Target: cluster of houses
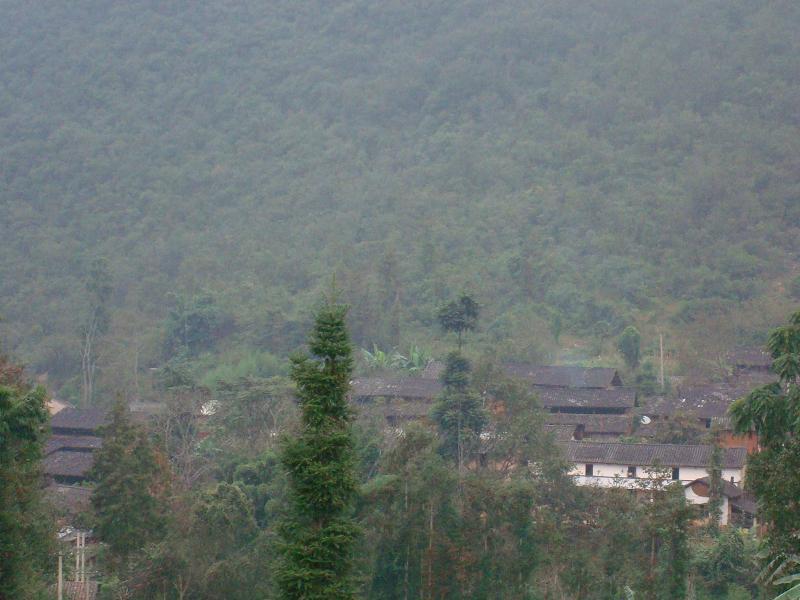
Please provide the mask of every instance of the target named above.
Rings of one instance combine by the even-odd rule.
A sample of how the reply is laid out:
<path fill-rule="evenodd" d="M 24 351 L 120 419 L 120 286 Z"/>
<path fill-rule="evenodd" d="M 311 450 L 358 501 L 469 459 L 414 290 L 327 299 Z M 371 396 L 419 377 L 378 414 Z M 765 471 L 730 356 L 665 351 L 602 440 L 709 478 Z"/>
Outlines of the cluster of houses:
<path fill-rule="evenodd" d="M 731 402 L 747 394 L 753 387 L 773 380 L 769 356 L 759 350 L 745 350 L 730 354 L 733 374 L 726 382 L 676 387 L 673 394 L 642 400 L 634 387 L 625 386 L 617 369 L 567 366 L 541 366 L 513 363 L 502 366 L 508 376 L 528 384 L 544 413 L 545 428 L 552 434 L 574 466 L 571 473 L 579 485 L 624 488 L 643 493 L 664 482 L 676 481 L 684 485 L 686 498 L 695 505 L 709 502 L 713 446 L 706 444 L 665 444 L 652 441 L 661 427 L 680 417 L 701 429 L 714 430 L 718 444 L 722 446 L 723 506 L 721 522 L 750 526 L 754 522 L 756 506 L 742 488 L 747 454 L 759 446 L 754 435 L 735 435 L 726 416 Z M 61 405 L 51 407 L 51 432 L 45 451 L 44 470 L 48 483 L 47 494 L 62 514 L 75 516 L 88 509 L 91 492 L 89 477 L 93 462 L 93 452 L 102 446 L 101 428 L 107 423 L 108 413 L 101 409 L 78 409 Z M 408 421 L 426 419 L 442 387 L 440 376 L 444 366 L 434 361 L 418 376 L 362 377 L 351 382 L 351 402 L 380 413 L 389 427 L 400 428 Z"/>
<path fill-rule="evenodd" d="M 660 429 L 678 420 L 691 423 L 696 430 L 714 431 L 716 442 L 722 449 L 721 463 L 723 504 L 720 521 L 750 528 L 755 521 L 756 504 L 742 488 L 747 455 L 758 448 L 755 435 L 738 435 L 732 431 L 727 410 L 735 400 L 744 396 L 756 386 L 776 379 L 770 370 L 771 358 L 762 350 L 746 349 L 728 354 L 733 370 L 732 375 L 725 382 L 694 385 L 677 384 L 674 393 L 644 400 L 640 398 L 635 388 L 625 386 L 619 372 L 612 368 L 588 368 L 568 366 L 538 366 L 515 363 L 502 366 L 506 374 L 529 385 L 545 415 L 545 426 L 562 446 L 573 467 L 571 472 L 577 484 L 604 487 L 620 487 L 642 494 L 671 481 L 680 482 L 690 503 L 702 505 L 709 503 L 714 445 L 708 444 L 669 444 L 653 442 Z M 352 381 L 351 394 L 354 402 L 381 412 L 390 427 L 400 427 L 409 420 L 426 418 L 442 386 L 439 380 L 442 365 L 434 362 L 419 377 L 364 377 Z"/>

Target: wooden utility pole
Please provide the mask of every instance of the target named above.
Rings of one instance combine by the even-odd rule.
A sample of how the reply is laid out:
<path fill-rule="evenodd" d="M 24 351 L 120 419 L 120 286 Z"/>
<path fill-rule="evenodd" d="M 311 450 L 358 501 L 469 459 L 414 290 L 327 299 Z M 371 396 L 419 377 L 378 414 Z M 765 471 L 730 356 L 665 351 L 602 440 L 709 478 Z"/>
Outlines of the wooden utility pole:
<path fill-rule="evenodd" d="M 57 590 L 57 600 L 63 600 L 63 552 L 59 549 L 58 558 L 58 567 Z"/>
<path fill-rule="evenodd" d="M 659 333 L 660 347 L 660 377 L 659 377 L 661 389 L 662 393 L 665 387 L 664 370 L 664 362 L 663 339 L 663 334 Z"/>
<path fill-rule="evenodd" d="M 85 557 L 85 539 L 86 535 L 84 531 L 81 535 L 81 549 L 80 553 L 81 559 L 81 571 L 80 571 L 82 586 L 85 591 L 86 585 Z"/>
<path fill-rule="evenodd" d="M 76 582 L 80 581 L 79 577 L 80 573 L 80 531 L 76 532 L 75 551 L 75 564 L 74 581 Z"/>

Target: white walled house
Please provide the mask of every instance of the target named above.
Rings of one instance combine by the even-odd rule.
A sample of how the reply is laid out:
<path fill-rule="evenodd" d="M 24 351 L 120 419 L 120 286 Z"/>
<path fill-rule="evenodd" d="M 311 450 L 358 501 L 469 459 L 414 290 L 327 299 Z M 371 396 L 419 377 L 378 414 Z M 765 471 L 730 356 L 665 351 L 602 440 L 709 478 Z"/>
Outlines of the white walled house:
<path fill-rule="evenodd" d="M 567 458 L 573 465 L 570 472 L 578 485 L 605 487 L 616 487 L 634 490 L 645 490 L 673 482 L 680 482 L 684 487 L 687 501 L 694 504 L 705 504 L 710 500 L 707 493 L 704 497 L 702 481 L 708 481 L 712 460 L 713 446 L 707 445 L 645 444 L 593 442 L 569 442 L 563 445 Z M 741 486 L 743 480 L 747 453 L 744 448 L 723 448 L 722 453 L 722 478 L 725 483 L 724 503 L 721 523 L 726 524 L 732 509 L 728 500 L 742 497 Z"/>

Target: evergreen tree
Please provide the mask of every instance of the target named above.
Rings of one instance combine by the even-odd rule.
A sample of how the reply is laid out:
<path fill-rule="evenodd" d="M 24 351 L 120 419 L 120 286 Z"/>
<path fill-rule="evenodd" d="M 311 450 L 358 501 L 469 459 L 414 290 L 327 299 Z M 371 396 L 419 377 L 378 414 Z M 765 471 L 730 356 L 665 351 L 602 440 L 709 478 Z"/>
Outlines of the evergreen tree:
<path fill-rule="evenodd" d="M 761 451 L 748 457 L 747 484 L 759 500 L 760 517 L 771 525 L 767 535 L 772 555 L 800 553 L 800 508 L 797 503 L 800 492 L 800 441 L 797 436 L 800 432 L 800 310 L 791 316 L 789 324 L 771 331 L 767 346 L 773 358 L 772 369 L 779 377 L 779 382 L 757 388 L 745 398 L 738 400 L 731 406 L 730 411 L 735 429 L 740 433 L 755 432 L 759 437 Z"/>
<path fill-rule="evenodd" d="M 617 343 L 617 348 L 625 360 L 627 366 L 632 369 L 636 368 L 639 365 L 641 337 L 639 331 L 633 326 L 628 326 L 622 333 Z"/>
<path fill-rule="evenodd" d="M 47 566 L 48 552 L 53 533 L 53 524 L 46 514 L 41 497 L 41 474 L 40 463 L 44 442 L 47 413 L 45 406 L 46 391 L 40 387 L 33 388 L 24 381 L 20 369 L 15 368 L 0 354 L 0 600 L 24 599 L 33 597 L 42 590 L 42 573 Z"/>
<path fill-rule="evenodd" d="M 355 455 L 351 426 L 352 414 L 347 402 L 347 393 L 353 365 L 351 345 L 345 323 L 346 307 L 327 302 L 317 314 L 309 345 L 312 356 L 293 357 L 292 378 L 296 384 L 301 411 L 301 428 L 297 437 L 287 442 L 283 450 L 282 461 L 289 474 L 291 509 L 281 526 L 283 562 L 277 577 L 283 598 L 289 599 L 328 600 L 354 598 L 354 588 L 351 575 L 354 545 L 360 531 L 350 514 L 356 494 Z"/>
<path fill-rule="evenodd" d="M 458 351 L 460 351 L 463 343 L 463 334 L 468 331 L 474 331 L 477 326 L 477 321 L 480 311 L 480 307 L 470 295 L 462 293 L 458 300 L 450 302 L 440 308 L 437 315 L 440 325 L 445 332 L 452 332 L 457 334 Z"/>
<path fill-rule="evenodd" d="M 443 389 L 432 411 L 432 417 L 440 429 L 442 440 L 441 448 L 443 453 L 454 458 L 459 466 L 460 473 L 463 469 L 467 446 L 477 444 L 481 432 L 487 420 L 479 396 L 471 389 L 470 382 L 471 363 L 458 352 L 451 352 L 446 359 L 446 365 L 441 377 Z"/>
<path fill-rule="evenodd" d="M 96 453 L 92 476 L 97 482 L 91 498 L 96 517 L 95 528 L 101 539 L 108 544 L 114 559 L 124 559 L 147 544 L 160 538 L 164 530 L 166 519 L 165 495 L 169 485 L 167 460 L 159 454 L 143 429 L 130 422 L 129 412 L 123 403 L 119 402 L 114 407 L 111 423 L 104 429 L 104 440 L 102 448 Z"/>

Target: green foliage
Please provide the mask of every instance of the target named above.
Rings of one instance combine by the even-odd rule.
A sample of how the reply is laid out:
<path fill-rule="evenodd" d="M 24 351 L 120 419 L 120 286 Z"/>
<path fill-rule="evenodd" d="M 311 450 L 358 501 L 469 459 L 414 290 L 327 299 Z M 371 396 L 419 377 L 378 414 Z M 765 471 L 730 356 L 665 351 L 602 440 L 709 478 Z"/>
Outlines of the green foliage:
<path fill-rule="evenodd" d="M 639 331 L 633 326 L 627 326 L 620 336 L 617 343 L 617 347 L 619 351 L 623 356 L 626 363 L 629 368 L 633 369 L 637 367 L 639 363 L 641 339 Z"/>
<path fill-rule="evenodd" d="M 710 546 L 697 542 L 698 555 L 695 561 L 695 569 L 701 578 L 703 586 L 714 598 L 729 598 L 731 590 L 743 589 L 749 594 L 752 590 L 757 573 L 756 561 L 757 547 L 757 542 L 742 531 L 733 528 L 729 528 L 715 538 Z"/>
<path fill-rule="evenodd" d="M 658 540 L 658 545 L 655 584 L 656 598 L 666 600 L 686 597 L 686 582 L 689 571 L 690 561 L 688 533 L 690 520 L 694 514 L 684 495 L 683 487 L 679 484 L 670 484 L 664 494 L 653 503 L 651 521 L 654 532 Z"/>
<path fill-rule="evenodd" d="M 466 332 L 475 330 L 477 326 L 477 322 L 480 311 L 479 306 L 469 294 L 462 293 L 458 300 L 452 301 L 444 305 L 438 310 L 437 317 L 441 328 L 446 332 L 456 333 L 458 338 L 458 348 L 461 349 L 462 343 L 462 335 Z"/>
<path fill-rule="evenodd" d="M 4 357 L 0 354 L 0 598 L 6 600 L 44 597 L 44 575 L 51 569 L 50 553 L 55 527 L 51 517 L 45 509 L 41 494 L 41 461 L 48 417 L 45 406 L 46 394 L 42 387 L 32 388 Z"/>
<path fill-rule="evenodd" d="M 431 417 L 439 428 L 442 438 L 441 452 L 455 460 L 461 469 L 464 460 L 469 458 L 467 454 L 476 450 L 480 434 L 486 422 L 486 416 L 480 399 L 470 385 L 470 375 L 471 367 L 469 361 L 458 352 L 451 352 L 447 357 L 444 371 L 441 376 L 443 389 L 431 412 Z"/>
<path fill-rule="evenodd" d="M 102 448 L 96 452 L 91 476 L 98 483 L 93 491 L 91 499 L 95 514 L 94 527 L 98 534 L 109 546 L 114 560 L 120 562 L 163 536 L 167 510 L 166 499 L 170 482 L 167 461 L 156 449 L 142 428 L 131 423 L 127 407 L 119 401 L 114 408 L 111 421 L 104 431 L 104 442 Z"/>
<path fill-rule="evenodd" d="M 604 335 L 617 335 L 639 310 L 642 318 L 668 319 L 677 303 L 694 301 L 687 320 L 771 296 L 781 266 L 793 260 L 799 210 L 792 158 L 800 153 L 795 112 L 800 11 L 794 3 L 747 2 L 639 3 L 617 0 L 600 5 L 509 0 L 489 3 L 442 1 L 419 9 L 402 0 L 313 2 L 300 14 L 272 2 L 224 3 L 224 8 L 127 4 L 113 0 L 96 11 L 72 2 L 55 11 L 39 4 L 0 25 L 3 184 L 0 188 L 0 295 L 6 320 L 2 332 L 17 355 L 60 385 L 81 372 L 73 331 L 87 297 L 80 281 L 87 256 L 106 255 L 117 291 L 110 306 L 115 342 L 128 349 L 133 336 L 151 340 L 169 333 L 170 344 L 218 348 L 215 334 L 183 340 L 168 318 L 170 292 L 190 301 L 200 288 L 212 291 L 219 308 L 236 322 L 229 341 L 282 355 L 302 344 L 308 311 L 319 292 L 319 273 L 336 271 L 351 303 L 353 339 L 361 346 L 395 347 L 410 339 L 431 343 L 430 315 L 461 289 L 481 289 L 487 323 L 515 323 L 515 315 L 535 308 L 559 335 L 591 336 L 601 321 Z M 524 322 L 522 329 L 497 328 L 501 343 L 545 333 L 549 325 Z M 140 365 L 156 364 L 163 349 L 148 343 L 142 348 Z M 109 377 L 134 370 L 127 357 Z"/>
<path fill-rule="evenodd" d="M 406 356 L 396 351 L 383 351 L 373 344 L 373 352 L 363 348 L 361 350 L 362 358 L 368 369 L 380 371 L 385 370 L 391 370 L 406 371 L 411 374 L 420 373 L 430 363 L 432 359 L 428 353 L 416 345 L 412 345 L 409 350 Z"/>
<path fill-rule="evenodd" d="M 166 331 L 165 348 L 167 357 L 171 357 L 180 352 L 184 352 L 190 356 L 195 356 L 202 351 L 210 349 L 215 342 L 218 333 L 218 329 L 224 321 L 223 315 L 211 294 L 204 293 L 187 298 L 181 295 L 173 296 L 173 307 L 170 311 L 165 327 Z"/>
<path fill-rule="evenodd" d="M 722 515 L 723 499 L 723 489 L 722 470 L 723 450 L 719 444 L 715 442 L 711 457 L 711 467 L 709 473 L 710 477 L 709 494 L 709 500 L 707 504 L 709 517 L 709 531 L 713 536 L 719 533 L 719 522 Z"/>
<path fill-rule="evenodd" d="M 800 480 L 795 476 L 800 470 L 800 370 L 800 311 L 790 317 L 789 324 L 770 332 L 767 346 L 773 358 L 772 370 L 780 377 L 780 382 L 757 388 L 746 397 L 736 401 L 729 410 L 736 430 L 742 434 L 753 430 L 758 435 L 762 450 L 748 458 L 746 483 L 758 498 L 761 517 L 771 524 L 768 535 L 772 555 L 800 552 L 800 511 L 794 502 L 800 492 Z"/>
<path fill-rule="evenodd" d="M 301 409 L 301 428 L 298 435 L 284 444 L 281 459 L 289 475 L 291 510 L 281 525 L 283 563 L 277 575 L 283 598 L 309 599 L 345 599 L 354 597 L 351 575 L 353 547 L 360 531 L 350 515 L 356 494 L 355 461 L 351 428 L 351 415 L 346 396 L 352 371 L 352 350 L 345 323 L 346 307 L 327 303 L 317 313 L 309 344 L 312 356 L 298 356 L 293 359 L 292 375 Z"/>
<path fill-rule="evenodd" d="M 199 379 L 199 385 L 211 389 L 216 388 L 220 382 L 232 383 L 238 380 L 246 378 L 267 378 L 284 375 L 288 375 L 285 359 L 280 358 L 268 352 L 247 349 L 235 353 L 231 356 L 223 355 L 216 360 L 214 366 L 207 371 Z"/>
<path fill-rule="evenodd" d="M 800 564 L 800 555 L 783 555 L 781 554 L 772 560 L 766 567 L 759 576 L 759 580 L 763 583 L 771 587 L 780 587 L 791 586 L 775 596 L 774 600 L 795 600 L 800 597 L 800 577 L 800 573 L 797 569 Z"/>
<path fill-rule="evenodd" d="M 641 366 L 641 367 L 635 378 L 635 384 L 641 394 L 645 396 L 651 396 L 655 395 L 658 389 L 658 381 L 654 365 L 649 361 L 645 361 Z"/>
<path fill-rule="evenodd" d="M 373 550 L 368 556 L 370 578 L 367 597 L 373 599 L 388 600 L 418 597 L 431 593 L 441 597 L 453 584 L 451 575 L 453 566 L 448 551 L 452 546 L 451 535 L 458 533 L 453 503 L 456 484 L 453 471 L 438 451 L 438 441 L 435 433 L 418 424 L 410 424 L 396 444 L 382 457 L 379 476 L 363 488 L 364 499 L 369 502 L 369 509 L 366 513 L 367 530 L 373 534 Z"/>

